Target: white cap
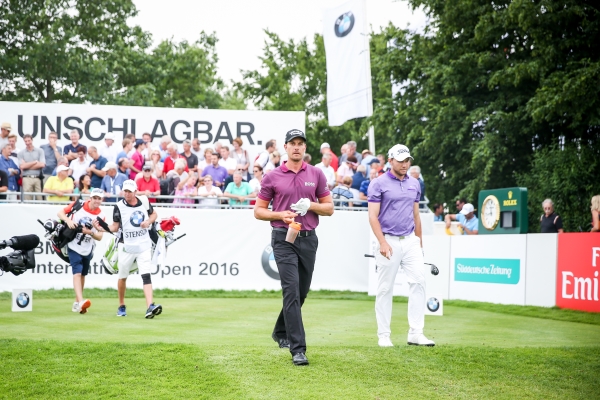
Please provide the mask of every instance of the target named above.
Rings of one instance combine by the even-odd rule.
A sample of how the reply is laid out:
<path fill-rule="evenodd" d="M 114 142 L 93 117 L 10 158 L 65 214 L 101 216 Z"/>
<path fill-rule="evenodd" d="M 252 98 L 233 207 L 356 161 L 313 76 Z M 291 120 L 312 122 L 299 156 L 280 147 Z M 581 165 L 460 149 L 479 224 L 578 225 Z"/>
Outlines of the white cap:
<path fill-rule="evenodd" d="M 330 148 L 330 145 L 326 142 L 324 142 L 321 146 L 320 148 L 321 150 L 325 148 Z"/>
<path fill-rule="evenodd" d="M 400 144 L 397 144 L 392 147 L 388 152 L 388 158 L 393 158 L 397 160 L 398 161 L 403 161 L 408 158 L 414 159 L 413 158 L 410 154 L 409 148 L 405 146 Z"/>
<path fill-rule="evenodd" d="M 464 204 L 461 211 L 460 210 L 460 214 L 466 215 L 474 211 L 474 207 L 472 204 L 468 203 L 466 204 Z"/>
<path fill-rule="evenodd" d="M 57 168 L 57 173 L 60 172 L 64 171 L 68 171 L 69 169 L 69 167 L 68 166 L 60 165 Z"/>
<path fill-rule="evenodd" d="M 123 191 L 128 190 L 132 192 L 136 192 L 138 188 L 137 189 L 137 184 L 132 180 L 127 180 L 123 182 L 122 189 Z"/>
<path fill-rule="evenodd" d="M 106 134 L 105 133 L 104 139 L 106 139 L 115 140 L 115 136 L 114 133 L 110 132 Z"/>
<path fill-rule="evenodd" d="M 111 169 L 117 169 L 118 167 L 116 163 L 110 161 L 105 164 L 104 168 L 102 168 L 102 171 L 107 171 Z"/>
<path fill-rule="evenodd" d="M 98 188 L 93 188 L 90 194 L 90 197 L 98 197 L 103 198 L 104 196 L 104 192 L 103 190 Z"/>

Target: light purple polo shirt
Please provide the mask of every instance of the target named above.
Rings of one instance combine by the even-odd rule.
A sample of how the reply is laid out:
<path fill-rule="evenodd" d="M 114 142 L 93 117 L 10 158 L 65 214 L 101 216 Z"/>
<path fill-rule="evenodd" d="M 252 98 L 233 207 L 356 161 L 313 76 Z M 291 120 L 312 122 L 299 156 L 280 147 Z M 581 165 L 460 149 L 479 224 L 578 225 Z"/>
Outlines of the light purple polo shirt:
<path fill-rule="evenodd" d="M 368 202 L 381 203 L 379 215 L 378 219 L 381 225 L 382 233 L 397 236 L 406 236 L 412 233 L 415 228 L 414 215 L 414 204 L 419 202 L 420 198 L 420 184 L 418 180 L 407 175 L 401 181 L 389 171 L 372 181 L 368 188 Z"/>
<path fill-rule="evenodd" d="M 286 210 L 291 211 L 290 206 L 298 201 L 302 198 L 307 198 L 312 202 L 317 202 L 318 198 L 322 198 L 328 196 L 330 192 L 327 186 L 327 180 L 322 170 L 313 166 L 303 162 L 300 170 L 297 174 L 287 168 L 286 163 L 266 174 L 261 181 L 261 189 L 257 197 L 266 201 L 273 201 L 272 209 L 277 212 Z M 317 214 L 312 211 L 308 211 L 305 216 L 297 216 L 294 220 L 302 224 L 301 231 L 314 230 L 318 225 L 319 219 Z M 271 221 L 271 227 L 281 227 L 288 228 L 287 224 L 281 220 Z"/>

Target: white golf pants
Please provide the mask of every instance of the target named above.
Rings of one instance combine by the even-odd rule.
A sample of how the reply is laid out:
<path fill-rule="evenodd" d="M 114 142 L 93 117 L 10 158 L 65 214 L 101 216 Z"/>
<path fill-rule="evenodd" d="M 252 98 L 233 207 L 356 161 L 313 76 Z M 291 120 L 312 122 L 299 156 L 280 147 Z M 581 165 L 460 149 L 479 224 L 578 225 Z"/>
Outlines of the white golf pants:
<path fill-rule="evenodd" d="M 419 239 L 414 233 L 403 238 L 397 236 L 385 235 L 386 240 L 392 248 L 392 255 L 389 260 L 377 251 L 376 259 L 378 283 L 375 306 L 379 337 L 389 336 L 391 332 L 390 326 L 392 311 L 394 285 L 399 267 L 401 266 L 406 274 L 409 285 L 408 312 L 409 333 L 423 333 L 425 305 L 426 300 L 425 289 L 424 261 Z"/>

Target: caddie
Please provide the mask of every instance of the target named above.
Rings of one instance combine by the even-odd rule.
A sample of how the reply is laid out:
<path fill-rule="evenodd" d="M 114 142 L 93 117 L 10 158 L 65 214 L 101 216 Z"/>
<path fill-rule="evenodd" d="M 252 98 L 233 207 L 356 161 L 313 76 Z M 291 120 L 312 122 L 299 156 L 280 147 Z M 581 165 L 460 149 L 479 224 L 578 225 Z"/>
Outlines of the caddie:
<path fill-rule="evenodd" d="M 122 229 L 121 242 L 118 248 L 118 288 L 119 304 L 117 316 L 126 316 L 125 294 L 126 290 L 126 281 L 134 262 L 136 262 L 143 281 L 143 290 L 147 305 L 145 318 L 150 319 L 162 313 L 162 306 L 154 304 L 151 277 L 152 241 L 150 235 L 150 229 L 157 218 L 157 214 L 146 196 L 136 196 L 137 184 L 132 180 L 126 180 L 123 184 L 124 199 L 119 200 L 114 206 L 113 213 L 113 223 L 109 226 L 110 232 L 116 232 Z M 99 230 L 104 230 L 96 221 L 94 226 Z"/>
<path fill-rule="evenodd" d="M 93 189 L 90 195 L 90 199 L 84 202 L 82 207 L 78 202 L 79 209 L 75 210 L 76 204 L 79 200 L 75 201 L 65 208 L 60 210 L 57 215 L 71 229 L 77 229 L 80 225 L 81 231 L 67 244 L 69 260 L 73 273 L 73 285 L 76 298 L 72 308 L 72 312 L 78 312 L 81 314 L 85 314 L 91 305 L 91 300 L 83 298 L 83 291 L 85 283 L 85 277 L 89 274 L 90 264 L 95 246 L 95 241 L 100 241 L 104 234 L 92 225 L 92 221 L 99 217 L 104 221 L 104 215 L 100 207 L 105 193 L 100 189 Z"/>

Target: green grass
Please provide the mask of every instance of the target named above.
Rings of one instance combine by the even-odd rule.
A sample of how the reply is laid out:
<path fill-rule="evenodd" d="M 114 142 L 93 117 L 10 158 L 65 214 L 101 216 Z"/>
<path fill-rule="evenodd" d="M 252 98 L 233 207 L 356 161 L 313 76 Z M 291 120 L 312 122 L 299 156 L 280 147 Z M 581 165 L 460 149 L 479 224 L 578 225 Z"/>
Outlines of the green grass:
<path fill-rule="evenodd" d="M 459 300 L 447 300 L 443 302 L 447 306 L 455 306 L 507 314 L 533 317 L 572 322 L 600 325 L 600 313 L 592 313 L 566 309 L 528 306 L 507 305 Z M 246 291 L 206 290 L 202 291 L 186 290 L 158 289 L 154 291 L 157 298 L 266 298 L 281 299 L 281 291 Z M 309 295 L 310 299 L 349 300 L 356 300 L 373 302 L 375 297 L 361 292 L 319 290 L 321 291 L 311 291 Z M 35 291 L 35 298 L 44 299 L 68 299 L 73 298 L 73 291 L 69 289 L 51 290 Z M 113 289 L 86 289 L 86 295 L 91 298 L 117 298 L 117 291 Z M 143 293 L 141 289 L 128 289 L 127 298 L 143 298 Z M 11 298 L 12 292 L 0 292 L 0 300 L 6 300 Z M 394 298 L 394 302 L 401 303 L 407 303 L 407 298 L 399 296 Z"/>
<path fill-rule="evenodd" d="M 435 348 L 417 348 L 406 345 L 406 305 L 401 298 L 394 306 L 392 325 L 394 348 L 378 348 L 373 300 L 364 294 L 337 292 L 311 292 L 303 310 L 311 366 L 300 368 L 291 365 L 289 352 L 276 347 L 270 336 L 275 317 L 281 306 L 280 292 L 192 292 L 156 291 L 156 297 L 164 307 L 164 313 L 153 320 L 144 320 L 145 302 L 136 290 L 128 290 L 128 316 L 122 319 L 115 316 L 117 306 L 116 293 L 110 290 L 85 290 L 93 303 L 86 315 L 71 313 L 72 292 L 63 290 L 34 292 L 34 311 L 29 313 L 11 313 L 9 300 L 0 294 L 0 363 L 3 377 L 0 381 L 0 398 L 218 398 L 379 399 L 416 398 L 512 399 L 519 398 L 597 398 L 600 391 L 600 324 L 562 320 L 556 315 L 578 315 L 556 309 L 530 308 L 517 316 L 511 306 L 444 302 L 444 317 L 426 317 L 426 334 L 437 342 Z"/>

